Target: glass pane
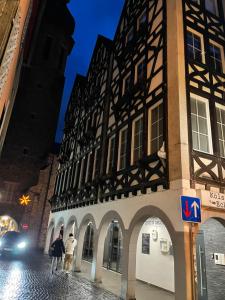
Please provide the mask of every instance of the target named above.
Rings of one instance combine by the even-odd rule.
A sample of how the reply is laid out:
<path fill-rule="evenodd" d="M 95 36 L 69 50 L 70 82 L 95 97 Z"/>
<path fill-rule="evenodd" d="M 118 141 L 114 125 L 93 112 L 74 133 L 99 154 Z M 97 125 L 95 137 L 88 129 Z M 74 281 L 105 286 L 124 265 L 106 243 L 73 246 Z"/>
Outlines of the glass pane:
<path fill-rule="evenodd" d="M 198 131 L 197 122 L 197 116 L 193 115 L 191 115 L 192 129 L 194 131 Z"/>
<path fill-rule="evenodd" d="M 198 139 L 198 134 L 194 132 L 192 132 L 192 139 L 193 145 L 193 149 L 199 150 Z"/>
<path fill-rule="evenodd" d="M 158 146 L 157 143 L 157 139 L 153 139 L 155 140 L 152 140 L 151 145 L 151 153 L 155 153 L 158 149 L 157 150 Z"/>
<path fill-rule="evenodd" d="M 157 137 L 157 123 L 156 123 L 152 124 L 151 138 L 153 139 Z"/>
<path fill-rule="evenodd" d="M 225 123 L 225 111 L 221 109 L 220 111 L 221 113 L 221 119 L 223 120 L 221 120 L 224 125 Z"/>
<path fill-rule="evenodd" d="M 163 117 L 163 104 L 160 104 L 159 107 L 159 118 L 162 119 Z"/>
<path fill-rule="evenodd" d="M 152 111 L 151 115 L 151 119 L 152 123 L 155 123 L 157 121 L 158 117 L 158 108 L 154 108 Z"/>
<path fill-rule="evenodd" d="M 216 108 L 216 112 L 217 122 L 221 122 L 220 113 L 220 109 L 218 108 Z"/>
<path fill-rule="evenodd" d="M 204 118 L 199 117 L 199 132 L 204 134 L 208 134 L 207 124 L 207 120 Z"/>
<path fill-rule="evenodd" d="M 193 98 L 191 98 L 191 113 L 196 114 L 197 114 L 197 109 L 196 100 Z"/>
<path fill-rule="evenodd" d="M 197 102 L 198 106 L 198 115 L 204 117 L 206 117 L 206 106 L 204 102 L 200 101 Z"/>
<path fill-rule="evenodd" d="M 222 128 L 223 134 L 223 140 L 225 140 L 225 126 L 223 124 Z"/>
<path fill-rule="evenodd" d="M 209 150 L 208 137 L 204 135 L 199 134 L 201 135 L 199 135 L 200 141 L 200 150 L 204 151 L 205 152 L 209 152 Z"/>
<path fill-rule="evenodd" d="M 163 120 L 160 120 L 159 125 L 159 135 L 163 135 Z"/>
<path fill-rule="evenodd" d="M 217 5 L 216 0 L 205 0 L 206 9 L 211 12 L 215 14 L 217 14 Z"/>
<path fill-rule="evenodd" d="M 220 154 L 221 156 L 225 157 L 224 149 L 224 145 L 223 141 L 220 140 L 219 142 Z"/>
<path fill-rule="evenodd" d="M 222 130 L 221 125 L 218 124 L 218 133 L 219 139 L 222 139 Z"/>

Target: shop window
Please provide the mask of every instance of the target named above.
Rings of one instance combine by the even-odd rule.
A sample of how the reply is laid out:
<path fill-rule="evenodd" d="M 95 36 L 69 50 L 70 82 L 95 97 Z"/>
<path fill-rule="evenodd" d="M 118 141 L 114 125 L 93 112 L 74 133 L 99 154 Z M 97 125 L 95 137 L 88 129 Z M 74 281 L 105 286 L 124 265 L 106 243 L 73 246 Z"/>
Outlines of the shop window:
<path fill-rule="evenodd" d="M 92 262 L 93 258 L 93 244 L 94 232 L 92 224 L 89 224 L 86 230 L 84 240 L 83 250 L 82 259 L 87 261 Z"/>
<path fill-rule="evenodd" d="M 210 42 L 209 48 L 210 54 L 209 52 L 210 58 L 210 60 L 212 68 L 216 71 L 220 73 L 224 72 L 223 71 L 223 67 L 222 60 L 221 50 L 219 46 L 218 48 L 215 44 L 211 43 Z"/>
<path fill-rule="evenodd" d="M 133 164 L 137 162 L 141 157 L 142 159 L 143 151 L 143 118 L 142 116 L 133 121 L 132 128 L 132 162 Z"/>
<path fill-rule="evenodd" d="M 217 104 L 216 105 L 216 110 L 217 128 L 218 132 L 219 146 L 219 150 L 220 156 L 225 157 L 225 106 L 224 106 Z"/>
<path fill-rule="evenodd" d="M 121 265 L 122 245 L 122 234 L 118 221 L 114 220 L 110 225 L 106 238 L 104 246 L 104 253 L 103 266 L 108 269 L 112 270 L 116 272 L 121 272 Z"/>
<path fill-rule="evenodd" d="M 216 15 L 218 15 L 218 7 L 217 0 L 205 0 L 205 6 L 206 10 L 207 10 L 212 13 Z"/>
<path fill-rule="evenodd" d="M 115 136 L 114 136 L 109 139 L 108 153 L 107 168 L 107 173 L 108 173 L 112 172 L 115 160 Z"/>
<path fill-rule="evenodd" d="M 207 100 L 206 100 L 202 98 L 197 98 L 196 96 L 192 96 L 191 99 L 191 115 L 192 133 L 192 137 L 193 149 L 196 150 L 207 153 L 212 153 L 212 146 L 211 129 L 210 124 L 209 109 Z"/>
<path fill-rule="evenodd" d="M 124 169 L 126 168 L 126 164 L 127 150 L 127 142 L 128 132 L 128 128 L 125 128 L 120 131 L 119 152 L 119 162 L 118 160 L 119 165 L 118 168 L 119 170 Z"/>
<path fill-rule="evenodd" d="M 163 135 L 163 103 L 161 102 L 159 103 L 158 103 L 149 110 L 149 154 L 155 153 L 156 152 L 162 147 L 164 138 Z"/>
<path fill-rule="evenodd" d="M 189 59 L 196 61 L 200 63 L 204 62 L 203 61 L 202 52 L 202 46 L 201 37 L 194 33 L 190 31 L 188 31 L 187 34 L 187 54 Z"/>

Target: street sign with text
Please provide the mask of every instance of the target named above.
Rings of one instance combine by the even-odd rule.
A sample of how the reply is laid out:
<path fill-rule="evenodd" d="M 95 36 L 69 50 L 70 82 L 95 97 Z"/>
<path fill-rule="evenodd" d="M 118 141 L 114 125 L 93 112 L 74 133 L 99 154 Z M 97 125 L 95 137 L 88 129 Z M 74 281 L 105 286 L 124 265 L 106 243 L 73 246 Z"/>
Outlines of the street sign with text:
<path fill-rule="evenodd" d="M 198 198 L 186 196 L 181 196 L 181 200 L 182 216 L 183 221 L 187 222 L 200 223 L 201 221 L 201 200 Z"/>

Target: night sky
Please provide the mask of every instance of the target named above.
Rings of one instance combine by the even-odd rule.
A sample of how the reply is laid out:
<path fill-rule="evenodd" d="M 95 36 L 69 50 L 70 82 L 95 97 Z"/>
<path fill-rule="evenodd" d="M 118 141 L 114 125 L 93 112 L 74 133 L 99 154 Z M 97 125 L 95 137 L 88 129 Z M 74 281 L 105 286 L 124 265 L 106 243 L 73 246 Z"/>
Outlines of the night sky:
<path fill-rule="evenodd" d="M 86 75 L 98 34 L 104 35 L 106 37 L 113 39 L 118 23 L 120 15 L 122 11 L 124 0 L 71 0 L 68 6 L 76 22 L 76 26 L 74 34 L 75 45 L 71 54 L 67 61 L 66 76 L 66 80 L 59 121 L 56 137 L 57 142 L 61 141 L 64 124 L 64 116 L 72 88 L 75 77 L 77 73 L 84 75 Z"/>

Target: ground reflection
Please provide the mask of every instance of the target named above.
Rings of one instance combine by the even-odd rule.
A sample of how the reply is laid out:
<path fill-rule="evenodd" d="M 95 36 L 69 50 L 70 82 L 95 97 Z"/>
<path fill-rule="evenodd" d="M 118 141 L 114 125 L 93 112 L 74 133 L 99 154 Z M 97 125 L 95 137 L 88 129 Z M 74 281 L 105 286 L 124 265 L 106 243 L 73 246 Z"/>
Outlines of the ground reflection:
<path fill-rule="evenodd" d="M 10 268 L 7 272 L 7 280 L 2 293 L 2 297 L 1 299 L 5 300 L 9 300 L 17 298 L 19 292 L 19 288 L 21 280 L 23 268 L 23 264 L 22 263 L 18 261 L 13 261 Z"/>

